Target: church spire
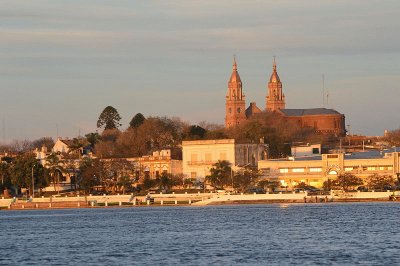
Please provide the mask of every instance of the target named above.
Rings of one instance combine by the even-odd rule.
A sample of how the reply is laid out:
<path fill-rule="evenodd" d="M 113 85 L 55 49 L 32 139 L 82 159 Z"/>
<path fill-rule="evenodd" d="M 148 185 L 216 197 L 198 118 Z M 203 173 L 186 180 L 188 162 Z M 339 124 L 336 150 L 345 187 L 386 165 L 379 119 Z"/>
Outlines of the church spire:
<path fill-rule="evenodd" d="M 285 107 L 285 97 L 282 90 L 282 84 L 277 72 L 276 59 L 274 55 L 273 60 L 272 73 L 269 81 L 267 89 L 266 104 L 266 110 L 270 111 L 274 111 L 278 109 L 284 109 Z"/>
<path fill-rule="evenodd" d="M 242 90 L 242 82 L 238 73 L 237 68 L 236 56 L 234 54 L 233 61 L 233 68 L 231 76 L 228 82 L 228 89 L 226 97 L 226 110 L 225 123 L 226 127 L 233 127 L 238 125 L 243 122 L 246 118 L 245 111 L 245 97 Z"/>
<path fill-rule="evenodd" d="M 236 54 L 235 56 L 234 54 L 233 59 L 233 71 L 237 71 Z"/>

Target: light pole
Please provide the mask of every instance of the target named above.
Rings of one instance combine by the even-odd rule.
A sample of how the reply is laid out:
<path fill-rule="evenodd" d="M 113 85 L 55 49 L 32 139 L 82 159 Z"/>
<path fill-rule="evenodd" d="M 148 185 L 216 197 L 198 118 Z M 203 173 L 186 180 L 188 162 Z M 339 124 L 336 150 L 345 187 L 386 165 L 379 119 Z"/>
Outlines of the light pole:
<path fill-rule="evenodd" d="M 34 198 L 34 168 L 36 164 L 33 164 L 32 169 L 31 167 L 31 172 L 32 186 L 32 198 Z"/>

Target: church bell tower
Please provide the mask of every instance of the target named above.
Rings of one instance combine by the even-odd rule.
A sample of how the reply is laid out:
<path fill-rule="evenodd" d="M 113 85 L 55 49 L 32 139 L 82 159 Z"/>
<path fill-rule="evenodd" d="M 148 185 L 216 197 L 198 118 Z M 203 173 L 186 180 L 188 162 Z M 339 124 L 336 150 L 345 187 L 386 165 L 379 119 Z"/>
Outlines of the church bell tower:
<path fill-rule="evenodd" d="M 273 62 L 273 71 L 271 75 L 270 80 L 268 84 L 268 92 L 266 98 L 266 110 L 269 111 L 274 111 L 280 109 L 285 109 L 285 96 L 282 91 L 282 84 L 279 77 L 276 69 L 277 69 L 275 60 L 275 56 Z"/>
<path fill-rule="evenodd" d="M 242 83 L 240 77 L 238 73 L 237 68 L 236 58 L 234 56 L 233 66 L 233 70 L 230 79 L 228 83 L 228 89 L 226 97 L 226 110 L 225 123 L 225 127 L 229 128 L 230 127 L 234 127 L 240 124 L 246 120 L 245 109 L 245 97 L 242 90 Z"/>

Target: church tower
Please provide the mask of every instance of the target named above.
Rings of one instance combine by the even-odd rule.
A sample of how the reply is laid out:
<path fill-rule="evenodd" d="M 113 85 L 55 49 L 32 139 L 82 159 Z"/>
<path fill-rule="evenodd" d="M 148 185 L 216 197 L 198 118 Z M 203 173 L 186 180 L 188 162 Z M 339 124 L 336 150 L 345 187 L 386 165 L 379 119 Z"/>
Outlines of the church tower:
<path fill-rule="evenodd" d="M 271 75 L 270 80 L 268 84 L 268 93 L 266 97 L 266 110 L 269 111 L 274 111 L 280 109 L 285 109 L 285 96 L 282 91 L 282 84 L 279 77 L 276 68 L 275 56 L 274 58 L 273 63 L 273 71 Z"/>
<path fill-rule="evenodd" d="M 245 109 L 245 97 L 242 90 L 242 83 L 239 75 L 237 69 L 236 59 L 234 56 L 233 66 L 233 70 L 230 79 L 228 83 L 228 90 L 226 98 L 226 109 L 225 126 L 227 128 L 236 126 L 240 124 L 246 120 Z"/>

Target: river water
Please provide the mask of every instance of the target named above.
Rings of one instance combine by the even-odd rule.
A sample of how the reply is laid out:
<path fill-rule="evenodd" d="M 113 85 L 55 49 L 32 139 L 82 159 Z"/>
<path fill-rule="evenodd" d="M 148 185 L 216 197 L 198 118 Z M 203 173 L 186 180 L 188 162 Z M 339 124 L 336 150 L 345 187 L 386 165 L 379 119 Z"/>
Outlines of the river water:
<path fill-rule="evenodd" d="M 330 265 L 400 265 L 400 203 L 329 203 L 327 204 L 292 204 L 236 205 L 196 207 L 150 207 L 130 208 L 0 211 L 0 265 L 129 265 L 133 264 L 162 265 L 235 265 L 239 264 L 262 265 L 313 265 L 317 264 Z"/>

